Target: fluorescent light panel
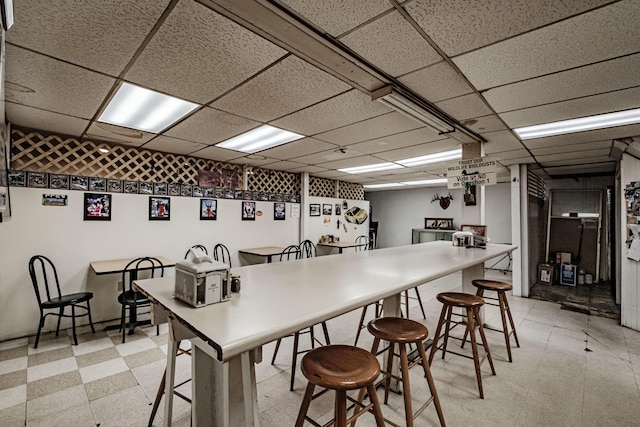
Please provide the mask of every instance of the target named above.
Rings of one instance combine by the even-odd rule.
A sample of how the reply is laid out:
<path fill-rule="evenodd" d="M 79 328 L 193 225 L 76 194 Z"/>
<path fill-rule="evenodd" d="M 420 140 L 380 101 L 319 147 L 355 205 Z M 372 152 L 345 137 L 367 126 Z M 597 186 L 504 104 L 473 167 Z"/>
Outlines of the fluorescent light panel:
<path fill-rule="evenodd" d="M 384 188 L 393 187 L 404 186 L 400 183 L 386 183 L 384 184 L 370 184 L 362 186 L 365 188 Z"/>
<path fill-rule="evenodd" d="M 119 88 L 97 121 L 153 133 L 159 133 L 198 107 L 199 105 L 124 82 Z"/>
<path fill-rule="evenodd" d="M 354 174 L 371 172 L 375 172 L 394 169 L 402 168 L 402 166 L 395 163 L 388 162 L 386 163 L 382 163 L 370 165 L 366 165 L 362 166 L 338 169 L 338 171 L 346 173 Z"/>
<path fill-rule="evenodd" d="M 403 166 L 410 167 L 452 160 L 458 159 L 462 158 L 462 148 L 428 155 L 400 160 L 396 162 L 403 165 Z"/>
<path fill-rule="evenodd" d="M 427 125 L 441 133 L 449 133 L 455 131 L 455 128 L 444 120 L 436 116 L 425 108 L 396 90 L 391 86 L 387 86 L 372 93 L 372 99 L 376 100 L 421 123 Z"/>
<path fill-rule="evenodd" d="M 630 110 L 566 120 L 537 125 L 518 128 L 513 130 L 524 140 L 585 131 L 604 128 L 614 127 L 636 123 L 640 123 L 640 108 Z"/>
<path fill-rule="evenodd" d="M 287 143 L 305 137 L 302 135 L 267 125 L 263 125 L 259 127 L 215 145 L 219 147 L 246 153 L 253 153 Z"/>
<path fill-rule="evenodd" d="M 402 182 L 399 184 L 408 185 L 421 185 L 438 184 L 447 183 L 447 179 L 445 178 L 441 178 L 439 179 L 435 179 L 423 180 L 407 182 Z"/>

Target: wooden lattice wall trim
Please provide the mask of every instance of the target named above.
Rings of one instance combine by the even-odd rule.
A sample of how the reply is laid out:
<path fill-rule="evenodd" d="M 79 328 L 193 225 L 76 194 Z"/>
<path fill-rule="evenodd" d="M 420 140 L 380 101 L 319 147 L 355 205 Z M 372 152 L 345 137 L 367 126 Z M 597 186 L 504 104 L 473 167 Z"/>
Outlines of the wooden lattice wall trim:
<path fill-rule="evenodd" d="M 334 180 L 310 176 L 309 179 L 309 195 L 313 197 L 330 197 L 332 198 L 336 196 L 336 181 Z"/>
<path fill-rule="evenodd" d="M 254 167 L 248 175 L 247 180 L 247 190 L 261 192 L 285 194 L 294 194 L 299 195 L 301 192 L 301 178 L 300 174 L 291 173 L 280 171 L 256 168 Z"/>
<path fill-rule="evenodd" d="M 364 200 L 364 187 L 360 184 L 351 183 L 339 181 L 338 183 L 339 189 L 339 198 L 345 199 L 360 200 Z"/>

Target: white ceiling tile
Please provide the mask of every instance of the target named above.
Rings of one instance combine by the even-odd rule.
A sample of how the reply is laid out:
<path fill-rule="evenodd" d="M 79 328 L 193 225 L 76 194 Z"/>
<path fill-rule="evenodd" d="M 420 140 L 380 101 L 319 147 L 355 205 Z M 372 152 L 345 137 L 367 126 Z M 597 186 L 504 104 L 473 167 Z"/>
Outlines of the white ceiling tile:
<path fill-rule="evenodd" d="M 504 113 L 500 114 L 503 120 L 513 128 L 526 126 L 600 114 L 604 111 L 620 111 L 640 107 L 640 87 L 611 92 L 534 107 Z"/>
<path fill-rule="evenodd" d="M 405 85 L 415 93 L 432 103 L 474 92 L 472 88 L 462 75 L 446 62 L 442 61 L 437 63 L 403 76 L 398 80 Z"/>
<path fill-rule="evenodd" d="M 387 0 L 367 0 L 365 3 L 360 0 L 285 0 L 284 3 L 312 23 L 332 35 L 337 36 L 358 26 L 384 12 L 392 7 Z"/>
<path fill-rule="evenodd" d="M 110 142 L 119 143 L 130 146 L 140 146 L 157 135 L 150 133 L 113 125 L 97 122 L 92 122 L 86 133 L 86 138 L 98 139 Z"/>
<path fill-rule="evenodd" d="M 10 45 L 6 45 L 6 62 L 5 79 L 7 87 L 5 97 L 7 101 L 26 105 L 77 117 L 88 119 L 92 118 L 109 91 L 115 83 L 115 79 L 57 60 Z M 37 73 L 26 72 L 33 69 L 41 71 Z"/>
<path fill-rule="evenodd" d="M 460 148 L 460 142 L 450 139 L 444 139 L 442 140 L 436 141 L 425 144 L 421 144 L 394 150 L 376 153 L 375 156 L 388 161 L 395 161 L 442 152 Z"/>
<path fill-rule="evenodd" d="M 349 85 L 321 70 L 294 56 L 290 55 L 283 60 L 211 104 L 215 108 L 258 121 L 265 122 L 281 117 L 351 89 Z"/>
<path fill-rule="evenodd" d="M 54 1 L 29 0 L 13 1 L 15 23 L 6 35 L 8 41 L 36 51 L 115 76 L 120 74 L 168 5 L 169 1 L 141 0 L 126 2 L 115 0 L 90 1 L 82 0 Z"/>
<path fill-rule="evenodd" d="M 486 138 L 488 142 L 484 143 L 484 149 L 486 154 L 490 154 L 499 153 L 499 152 L 516 150 L 524 148 L 519 139 L 514 136 L 511 131 L 504 131 L 492 132 L 482 135 Z"/>
<path fill-rule="evenodd" d="M 637 52 L 640 48 L 640 9 L 636 0 L 628 0 L 615 3 L 588 13 L 482 48 L 454 59 L 454 62 L 477 88 L 481 90 L 556 72 Z"/>
<path fill-rule="evenodd" d="M 317 165 L 332 161 L 347 159 L 352 158 L 358 158 L 362 157 L 362 153 L 360 153 L 354 150 L 340 150 L 338 147 L 333 149 L 324 151 L 303 156 L 297 157 L 294 160 L 297 162 L 315 165 Z M 323 167 L 329 167 L 323 165 Z"/>
<path fill-rule="evenodd" d="M 395 134 L 416 129 L 424 126 L 415 120 L 397 112 L 386 114 L 362 121 L 337 129 L 315 135 L 317 139 L 341 145 L 347 145 Z"/>
<path fill-rule="evenodd" d="M 598 162 L 586 164 L 570 165 L 565 165 L 554 167 L 545 167 L 545 171 L 551 176 L 570 175 L 583 175 L 586 173 L 612 173 L 616 171 L 616 162 L 611 161 L 609 162 Z"/>
<path fill-rule="evenodd" d="M 449 140 L 448 137 L 438 134 L 438 132 L 429 127 L 422 127 L 422 128 L 383 137 L 359 143 L 346 145 L 349 148 L 367 154 L 372 154 L 426 143 L 441 140 Z"/>
<path fill-rule="evenodd" d="M 278 162 L 273 162 L 266 165 L 264 166 L 272 170 L 288 171 L 291 169 L 298 168 L 306 166 L 302 164 L 297 162 L 289 161 L 276 161 Z"/>
<path fill-rule="evenodd" d="M 372 156 L 365 155 L 365 156 L 354 157 L 348 158 L 342 158 L 338 160 L 326 161 L 327 162 L 317 163 L 317 164 L 323 167 L 331 168 L 336 169 L 354 167 L 366 165 L 377 164 L 384 163 L 384 161 Z"/>
<path fill-rule="evenodd" d="M 640 73 L 629 73 L 628 69 L 640 69 L 640 54 L 636 54 L 625 57 L 542 77 L 488 90 L 482 94 L 489 104 L 499 113 L 518 109 L 593 95 L 599 93 L 640 86 Z"/>
<path fill-rule="evenodd" d="M 294 132 L 301 133 L 307 136 L 312 136 L 319 133 L 351 124 L 356 122 L 387 113 L 391 110 L 378 102 L 372 101 L 370 97 L 355 89 L 345 93 L 272 122 L 269 124 Z"/>
<path fill-rule="evenodd" d="M 449 0 L 445 1 L 420 0 L 406 4 L 405 8 L 413 18 L 448 55 L 452 56 L 496 42 L 587 10 L 607 2 L 609 0 L 587 0 L 577 1 L 565 0 L 549 2 L 542 5 L 538 2 L 527 0 L 496 0 L 477 2 L 470 2 L 466 0 Z"/>
<path fill-rule="evenodd" d="M 213 146 L 209 146 L 193 153 L 192 152 L 192 156 L 224 162 L 233 160 L 234 162 L 238 159 L 244 157 L 242 153 Z"/>
<path fill-rule="evenodd" d="M 292 173 L 298 173 L 307 172 L 313 175 L 320 172 L 324 172 L 328 170 L 328 169 L 316 166 L 310 165 L 304 165 L 299 167 L 291 168 L 288 171 Z"/>
<path fill-rule="evenodd" d="M 64 115 L 10 102 L 5 102 L 7 121 L 13 124 L 28 128 L 42 130 L 54 133 L 79 137 L 90 122 L 84 119 Z"/>
<path fill-rule="evenodd" d="M 284 160 L 304 156 L 318 152 L 337 149 L 337 147 L 332 144 L 312 138 L 303 138 L 298 140 L 279 146 L 266 150 L 261 151 L 260 154 L 269 157 Z"/>
<path fill-rule="evenodd" d="M 175 8 L 126 75 L 127 80 L 185 99 L 201 103 L 210 102 L 284 55 L 285 51 L 259 36 L 245 29 L 194 1 L 181 1 Z"/>
<path fill-rule="evenodd" d="M 190 140 L 210 145 L 215 144 L 259 126 L 260 123 L 207 107 L 204 107 L 164 133 L 169 136 L 181 139 Z"/>
<path fill-rule="evenodd" d="M 265 167 L 267 165 L 278 163 L 278 159 L 269 158 L 262 156 L 258 156 L 248 155 L 246 156 L 240 157 L 233 160 L 233 163 L 246 165 L 253 166 Z"/>
<path fill-rule="evenodd" d="M 411 72 L 437 62 L 443 59 L 422 36 L 399 12 L 394 11 L 381 17 L 354 31 L 339 40 L 374 65 L 395 77 Z"/>
<path fill-rule="evenodd" d="M 462 125 L 463 125 L 469 129 L 484 136 L 484 134 L 501 130 L 508 129 L 501 119 L 495 114 L 475 118 L 462 121 Z"/>
<path fill-rule="evenodd" d="M 577 152 L 568 152 L 545 155 L 535 155 L 536 160 L 544 166 L 549 165 L 565 165 L 589 163 L 600 161 L 610 161 L 614 160 L 609 156 L 611 149 L 601 149 L 597 150 L 592 150 Z"/>
<path fill-rule="evenodd" d="M 191 141 L 183 140 L 161 135 L 144 145 L 144 148 L 164 152 L 186 155 L 202 149 L 207 145 Z"/>
<path fill-rule="evenodd" d="M 325 170 L 327 171 L 322 171 L 313 173 L 313 176 L 329 179 L 339 179 L 348 176 L 348 174 L 347 174 L 333 170 Z"/>
<path fill-rule="evenodd" d="M 640 123 L 634 125 L 630 125 L 584 132 L 533 139 L 522 141 L 530 149 L 549 147 L 600 141 L 610 139 L 610 140 L 640 135 Z"/>
<path fill-rule="evenodd" d="M 499 159 L 501 163 L 506 164 L 513 164 L 511 163 L 504 163 L 505 159 L 506 161 L 514 159 L 527 158 L 533 160 L 533 159 L 527 150 L 523 148 L 524 149 L 520 149 L 509 151 L 500 152 Z"/>
<path fill-rule="evenodd" d="M 473 93 L 439 102 L 434 104 L 439 108 L 458 121 L 462 121 L 466 119 L 474 118 L 488 115 L 492 113 L 491 109 L 486 104 L 484 100 L 477 94 Z"/>
<path fill-rule="evenodd" d="M 563 153 L 570 152 L 575 156 L 583 154 L 581 152 L 604 149 L 611 150 L 613 142 L 609 139 L 604 141 L 598 141 L 592 142 L 558 146 L 549 147 L 532 149 L 531 151 L 536 157 L 540 156 Z"/>

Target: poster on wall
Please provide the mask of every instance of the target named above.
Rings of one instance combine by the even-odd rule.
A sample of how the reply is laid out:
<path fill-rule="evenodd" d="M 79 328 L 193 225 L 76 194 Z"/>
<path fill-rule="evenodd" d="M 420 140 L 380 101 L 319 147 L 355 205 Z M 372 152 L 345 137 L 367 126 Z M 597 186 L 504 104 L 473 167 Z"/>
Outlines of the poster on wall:
<path fill-rule="evenodd" d="M 298 204 L 292 204 L 291 207 L 291 217 L 294 218 L 299 218 L 300 216 L 300 205 Z"/>
<path fill-rule="evenodd" d="M 112 194 L 84 193 L 84 220 L 91 221 L 110 221 L 112 213 Z"/>
<path fill-rule="evenodd" d="M 252 201 L 243 201 L 242 204 L 242 220 L 255 220 L 256 214 L 256 203 Z"/>
<path fill-rule="evenodd" d="M 285 212 L 286 204 L 284 203 L 277 202 L 275 203 L 274 204 L 274 220 L 285 220 Z"/>
<path fill-rule="evenodd" d="M 311 204 L 309 205 L 310 211 L 310 216 L 320 216 L 320 204 Z"/>
<path fill-rule="evenodd" d="M 149 196 L 149 220 L 170 220 L 170 197 Z"/>
<path fill-rule="evenodd" d="M 200 206 L 200 220 L 217 220 L 217 200 L 213 199 L 208 199 L 204 198 L 206 199 L 201 199 Z"/>

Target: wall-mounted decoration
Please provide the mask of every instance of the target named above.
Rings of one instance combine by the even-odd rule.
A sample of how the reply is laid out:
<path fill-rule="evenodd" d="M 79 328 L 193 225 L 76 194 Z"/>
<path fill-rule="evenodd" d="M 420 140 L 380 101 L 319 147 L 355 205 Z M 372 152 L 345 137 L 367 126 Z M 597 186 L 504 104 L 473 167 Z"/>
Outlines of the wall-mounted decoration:
<path fill-rule="evenodd" d="M 200 186 L 193 186 L 192 189 L 192 196 L 195 197 L 202 197 L 203 195 L 203 188 Z"/>
<path fill-rule="evenodd" d="M 213 170 L 198 170 L 198 185 L 205 187 L 215 187 L 220 185 L 220 172 Z"/>
<path fill-rule="evenodd" d="M 299 218 L 300 216 L 300 205 L 298 204 L 291 204 L 291 217 L 294 218 Z"/>
<path fill-rule="evenodd" d="M 124 183 L 123 188 L 123 192 L 127 194 L 137 194 L 138 192 L 138 182 L 136 181 L 125 180 Z"/>
<path fill-rule="evenodd" d="M 465 184 L 465 188 L 464 197 L 465 206 L 475 206 L 476 204 L 476 185 Z"/>
<path fill-rule="evenodd" d="M 320 204 L 311 204 L 309 205 L 310 211 L 310 216 L 320 216 Z"/>
<path fill-rule="evenodd" d="M 204 198 L 200 202 L 200 220 L 217 220 L 217 200 Z"/>
<path fill-rule="evenodd" d="M 244 198 L 244 191 L 242 190 L 234 190 L 234 199 L 239 200 L 243 200 Z"/>
<path fill-rule="evenodd" d="M 224 198 L 224 189 L 220 187 L 216 187 L 214 192 L 214 196 L 216 199 L 220 198 Z"/>
<path fill-rule="evenodd" d="M 88 189 L 88 177 L 78 176 L 71 176 L 70 181 L 70 189 L 73 190 L 87 191 Z"/>
<path fill-rule="evenodd" d="M 139 182 L 139 188 L 138 186 L 139 194 L 146 194 L 150 195 L 153 194 L 153 183 L 147 182 Z"/>
<path fill-rule="evenodd" d="M 154 183 L 154 195 L 167 195 L 167 184 L 165 183 Z"/>
<path fill-rule="evenodd" d="M 264 192 L 258 192 L 257 199 L 257 200 L 262 201 L 268 201 L 269 197 L 268 193 Z"/>
<path fill-rule="evenodd" d="M 69 176 L 65 174 L 50 174 L 49 183 L 49 188 L 54 189 L 62 189 L 69 190 Z"/>
<path fill-rule="evenodd" d="M 242 220 L 255 220 L 256 214 L 256 202 L 252 201 L 243 201 L 242 204 Z"/>
<path fill-rule="evenodd" d="M 323 204 L 322 207 L 322 211 L 323 215 L 332 215 L 332 205 L 330 204 Z"/>
<path fill-rule="evenodd" d="M 367 211 L 357 206 L 353 206 L 353 207 L 349 209 L 344 213 L 344 217 L 347 222 L 357 224 L 359 225 L 364 223 L 368 217 Z"/>
<path fill-rule="evenodd" d="M 9 186 L 20 187 L 26 187 L 26 172 L 24 171 L 18 171 L 10 170 L 8 176 Z"/>
<path fill-rule="evenodd" d="M 190 197 L 192 196 L 192 186 L 188 184 L 182 184 L 181 187 L 181 196 Z"/>
<path fill-rule="evenodd" d="M 101 192 L 106 191 L 106 179 L 102 178 L 90 177 L 89 182 L 89 190 L 92 191 L 97 191 Z"/>
<path fill-rule="evenodd" d="M 286 203 L 283 203 L 278 202 L 274 203 L 274 220 L 285 220 Z"/>
<path fill-rule="evenodd" d="M 149 220 L 170 220 L 170 197 L 153 196 L 149 196 Z"/>
<path fill-rule="evenodd" d="M 181 191 L 180 184 L 174 183 L 169 183 L 168 186 L 167 194 L 170 196 L 179 196 L 181 195 Z"/>
<path fill-rule="evenodd" d="M 68 206 L 68 195 L 52 194 L 42 194 L 42 206 Z"/>
<path fill-rule="evenodd" d="M 335 206 L 335 214 L 337 215 L 341 215 L 341 208 L 340 204 L 336 203 Z"/>
<path fill-rule="evenodd" d="M 89 220 L 110 221 L 112 213 L 112 195 L 110 194 L 84 193 L 84 220 Z"/>
<path fill-rule="evenodd" d="M 107 191 L 117 193 L 122 193 L 123 191 L 123 181 L 118 179 L 108 179 L 107 182 Z"/>
<path fill-rule="evenodd" d="M 440 196 L 436 193 L 431 201 L 432 204 L 435 201 L 439 201 L 439 204 L 442 209 L 446 210 L 450 205 L 451 200 L 453 200 L 453 196 L 450 193 L 446 196 Z"/>
<path fill-rule="evenodd" d="M 225 188 L 238 188 L 238 175 L 231 169 L 224 168 L 222 171 L 222 175 L 220 185 Z"/>
<path fill-rule="evenodd" d="M 230 189 L 224 189 L 224 198 L 227 199 L 234 199 L 234 190 Z"/>
<path fill-rule="evenodd" d="M 424 218 L 425 222 L 424 229 L 434 229 L 453 230 L 453 218 Z"/>
<path fill-rule="evenodd" d="M 40 172 L 28 172 L 28 186 L 35 188 L 48 188 L 48 174 Z"/>
<path fill-rule="evenodd" d="M 207 198 L 214 198 L 215 196 L 215 188 L 211 187 L 203 187 L 203 196 Z"/>

